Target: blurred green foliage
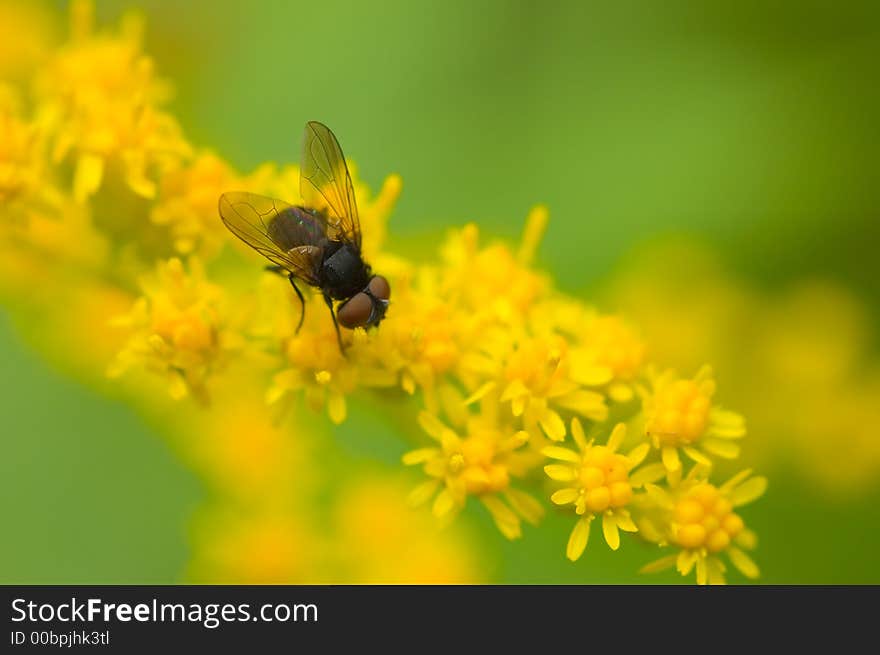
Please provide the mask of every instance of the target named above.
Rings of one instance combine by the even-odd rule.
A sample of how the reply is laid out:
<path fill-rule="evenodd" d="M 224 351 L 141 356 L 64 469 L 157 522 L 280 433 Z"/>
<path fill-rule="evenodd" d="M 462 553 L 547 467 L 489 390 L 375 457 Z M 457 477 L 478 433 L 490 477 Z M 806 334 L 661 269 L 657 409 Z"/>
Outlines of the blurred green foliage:
<path fill-rule="evenodd" d="M 176 87 L 175 109 L 192 141 L 211 146 L 242 170 L 268 159 L 297 161 L 301 126 L 310 118 L 328 123 L 374 188 L 389 171 L 403 174 L 405 190 L 392 222 L 392 243 L 403 244 L 469 220 L 477 220 L 487 234 L 515 237 L 531 204 L 548 203 L 552 219 L 540 256 L 565 289 L 588 290 L 635 244 L 669 233 L 692 232 L 721 247 L 740 272 L 769 287 L 812 273 L 844 281 L 878 308 L 878 199 L 880 8 L 875 2 L 696 2 L 547 3 L 486 1 L 344 3 L 118 0 L 98 3 L 101 22 L 115 19 L 127 6 L 141 6 L 148 19 L 147 49 Z M 186 519 L 201 493 L 193 477 L 130 411 L 53 373 L 23 347 L 5 321 L 0 332 L 3 444 L 0 502 L 8 536 L 0 543 L 0 580 L 7 582 L 167 582 L 177 580 L 186 560 Z M 756 555 L 767 582 L 880 582 L 880 526 L 871 518 L 880 493 L 834 503 L 795 477 L 775 477 L 766 498 L 745 513 L 762 540 Z M 649 558 L 636 546 L 614 556 L 598 541 L 577 565 L 561 556 L 571 520 L 549 516 L 550 529 L 526 532 L 524 543 L 507 544 L 480 514 L 473 513 L 498 569 L 489 573 L 499 582 L 674 582 L 673 574 L 643 579 L 634 572 Z M 365 439 L 359 432 L 353 447 L 362 457 Z"/>

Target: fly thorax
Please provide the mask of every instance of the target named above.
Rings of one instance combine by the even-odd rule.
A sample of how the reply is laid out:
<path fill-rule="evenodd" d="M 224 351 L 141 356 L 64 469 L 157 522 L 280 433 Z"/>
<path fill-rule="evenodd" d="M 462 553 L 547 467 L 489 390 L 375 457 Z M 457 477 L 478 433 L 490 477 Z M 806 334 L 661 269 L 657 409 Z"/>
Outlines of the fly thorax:
<path fill-rule="evenodd" d="M 325 258 L 322 265 L 323 281 L 333 297 L 339 299 L 349 298 L 366 287 L 369 282 L 367 268 L 357 251 L 348 244 L 343 244 L 334 252 Z"/>

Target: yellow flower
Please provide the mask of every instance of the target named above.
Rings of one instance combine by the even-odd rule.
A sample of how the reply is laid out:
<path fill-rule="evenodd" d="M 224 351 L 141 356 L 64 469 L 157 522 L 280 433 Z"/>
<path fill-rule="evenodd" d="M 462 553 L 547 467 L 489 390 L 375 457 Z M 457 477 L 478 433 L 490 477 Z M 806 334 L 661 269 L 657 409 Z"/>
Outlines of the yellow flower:
<path fill-rule="evenodd" d="M 758 499 L 766 491 L 767 481 L 762 477 L 750 477 L 751 470 L 743 470 L 718 488 L 705 479 L 706 468 L 696 464 L 683 481 L 667 490 L 652 484 L 647 485 L 638 520 L 644 537 L 661 545 L 677 548 L 679 552 L 662 558 L 644 567 L 642 572 L 655 572 L 674 566 L 685 577 L 695 569 L 698 584 L 723 584 L 726 567 L 718 555 L 725 553 L 730 561 L 744 576 L 753 579 L 759 577 L 759 568 L 743 549 L 753 549 L 757 541 L 755 534 L 746 528 L 742 518 L 732 510 Z"/>
<path fill-rule="evenodd" d="M 577 343 L 571 351 L 573 379 L 587 386 L 608 386 L 608 395 L 617 402 L 627 402 L 634 396 L 631 384 L 642 371 L 645 355 L 645 344 L 620 316 L 597 316 L 586 322 L 577 333 Z"/>
<path fill-rule="evenodd" d="M 168 226 L 172 236 L 174 248 L 184 255 L 199 250 L 203 256 L 214 254 L 227 235 L 217 215 L 217 199 L 224 191 L 240 186 L 237 177 L 227 163 L 212 153 L 204 151 L 185 167 L 170 171 L 161 177 L 157 201 L 150 211 L 151 220 L 156 224 Z"/>
<path fill-rule="evenodd" d="M 191 393 L 199 400 L 207 400 L 206 383 L 210 377 L 224 362 L 225 356 L 239 345 L 239 338 L 225 322 L 224 295 L 221 289 L 207 280 L 198 260 L 190 260 L 188 274 L 180 259 L 175 258 L 158 264 L 155 278 L 142 280 L 143 296 L 138 299 L 130 313 L 115 320 L 118 325 L 130 328 L 133 334 L 108 371 L 110 377 L 117 377 L 135 364 L 157 372 L 169 379 L 169 392 L 173 398 L 179 399 Z"/>
<path fill-rule="evenodd" d="M 561 441 L 566 436 L 565 423 L 556 408 L 576 412 L 585 417 L 600 421 L 607 417 L 607 409 L 603 397 L 598 393 L 581 388 L 573 379 L 567 356 L 567 343 L 561 336 L 525 340 L 515 345 L 515 350 L 508 355 L 503 373 L 504 383 L 501 401 L 511 403 L 511 410 L 514 416 L 523 416 L 524 425 L 535 435 L 537 431 L 533 426 L 539 426 L 546 436 L 555 441 Z"/>
<path fill-rule="evenodd" d="M 326 407 L 329 418 L 335 424 L 340 424 L 345 420 L 347 413 L 346 395 L 358 388 L 358 372 L 354 367 L 346 366 L 344 357 L 339 350 L 335 332 L 312 333 L 304 330 L 302 334 L 289 340 L 284 354 L 292 364 L 274 376 L 266 397 L 268 404 L 274 404 L 285 398 L 289 392 L 304 391 L 307 403 L 316 412 Z"/>
<path fill-rule="evenodd" d="M 575 417 L 572 421 L 571 432 L 577 446 L 577 451 L 561 446 L 548 446 L 541 451 L 546 457 L 564 462 L 560 464 L 549 464 L 544 467 L 545 473 L 553 480 L 567 484 L 553 493 L 550 500 L 556 505 L 574 505 L 575 513 L 580 516 L 571 533 L 566 550 L 567 557 L 573 561 L 580 558 L 588 542 L 591 521 L 597 516 L 602 516 L 603 532 L 607 544 L 615 551 L 619 546 L 619 530 L 630 532 L 638 531 L 627 508 L 633 496 L 633 483 L 630 477 L 632 470 L 640 464 L 649 450 L 648 444 L 640 444 L 625 455 L 617 452 L 626 437 L 626 426 L 619 422 L 611 431 L 606 445 L 594 445 L 593 440 L 587 440 L 580 422 Z"/>
<path fill-rule="evenodd" d="M 745 424 L 743 416 L 711 405 L 716 387 L 711 368 L 704 365 L 693 379 L 681 379 L 671 370 L 659 375 L 649 374 L 651 389 L 642 391 L 646 433 L 655 448 L 660 450 L 663 463 L 670 473 L 681 470 L 680 449 L 696 463 L 711 466 L 711 455 L 733 460 L 740 454 L 740 446 L 733 441 L 746 435 Z"/>
<path fill-rule="evenodd" d="M 56 54 L 38 81 L 42 121 L 51 126 L 54 134 L 52 156 L 57 163 L 70 156 L 74 161 L 73 191 L 76 200 L 83 202 L 100 187 L 106 174 L 118 171 L 123 182 L 138 195 L 149 198 L 155 195 L 157 174 L 180 164 L 191 152 L 173 116 L 158 109 L 169 97 L 168 86 L 156 77 L 152 60 L 141 52 L 142 22 L 131 14 L 124 19 L 119 35 L 97 35 L 92 30 L 93 6 L 91 2 L 78 0 L 71 7 L 71 41 Z"/>
<path fill-rule="evenodd" d="M 489 394 L 482 399 L 479 413 L 474 414 L 465 409 L 459 394 L 447 388 L 446 407 L 456 429 L 449 427 L 435 415 L 424 411 L 419 416 L 419 425 L 439 445 L 410 451 L 403 456 L 403 464 L 421 466 L 430 479 L 415 489 L 409 499 L 416 506 L 433 498 L 433 514 L 439 518 L 451 517 L 464 507 L 468 496 L 476 496 L 488 510 L 502 534 L 509 539 L 521 537 L 521 518 L 533 524 L 537 523 L 543 514 L 543 508 L 532 496 L 511 486 L 511 478 L 524 476 L 529 466 L 529 458 L 520 449 L 528 442 L 528 433 L 516 430 L 500 420 L 497 395 Z"/>

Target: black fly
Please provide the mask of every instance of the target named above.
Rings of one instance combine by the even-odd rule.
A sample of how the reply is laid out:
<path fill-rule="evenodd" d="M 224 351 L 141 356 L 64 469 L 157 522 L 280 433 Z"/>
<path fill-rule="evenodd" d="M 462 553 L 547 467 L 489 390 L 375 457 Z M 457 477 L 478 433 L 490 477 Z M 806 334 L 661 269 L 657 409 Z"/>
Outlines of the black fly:
<path fill-rule="evenodd" d="M 246 192 L 226 192 L 219 199 L 219 214 L 231 232 L 273 263 L 269 269 L 287 276 L 301 303 L 301 314 L 297 328 L 298 333 L 304 319 L 305 301 L 296 283 L 297 279 L 321 290 L 332 317 L 340 349 L 345 352 L 338 324 L 348 328 L 376 326 L 384 317 L 389 303 L 390 287 L 384 277 L 372 275 L 370 266 L 363 261 L 361 250 L 361 233 L 353 186 L 343 153 L 333 133 L 322 123 L 311 121 L 305 127 L 301 158 L 300 191 L 305 206 L 293 206 L 282 201 Z M 337 312 L 332 301 L 343 301 Z"/>

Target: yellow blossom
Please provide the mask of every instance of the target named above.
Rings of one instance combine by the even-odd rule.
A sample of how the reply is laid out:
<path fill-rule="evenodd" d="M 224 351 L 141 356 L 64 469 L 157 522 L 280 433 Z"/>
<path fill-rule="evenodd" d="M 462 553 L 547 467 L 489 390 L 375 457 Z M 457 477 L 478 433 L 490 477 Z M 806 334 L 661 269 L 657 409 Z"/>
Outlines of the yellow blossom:
<path fill-rule="evenodd" d="M 713 406 L 712 401 L 716 387 L 711 368 L 705 365 L 693 379 L 678 378 L 673 370 L 649 376 L 651 389 L 642 391 L 646 433 L 654 447 L 660 451 L 664 465 L 669 473 L 681 470 L 680 450 L 695 462 L 705 465 L 711 465 L 711 456 L 733 459 L 739 455 L 740 447 L 735 441 L 746 435 L 745 424 L 742 415 Z"/>
<path fill-rule="evenodd" d="M 642 371 L 645 358 L 645 344 L 620 316 L 595 316 L 579 329 L 577 335 L 577 344 L 571 351 L 573 378 L 586 386 L 608 386 L 608 395 L 617 402 L 628 402 L 633 396 L 632 383 Z"/>
<path fill-rule="evenodd" d="M 208 398 L 206 384 L 212 373 L 223 364 L 224 356 L 237 346 L 237 336 L 225 322 L 223 290 L 207 281 L 198 260 L 190 260 L 189 274 L 180 259 L 174 258 L 159 264 L 154 278 L 145 278 L 142 283 L 144 295 L 138 299 L 130 313 L 115 320 L 117 324 L 132 330 L 132 336 L 109 369 L 108 374 L 114 378 L 136 364 L 166 376 L 169 381 L 169 391 L 172 397 L 179 398 L 191 393 L 201 400 Z"/>
<path fill-rule="evenodd" d="M 77 0 L 71 7 L 71 39 L 49 63 L 38 83 L 41 106 L 41 121 L 51 126 L 54 134 L 52 156 L 57 163 L 70 157 L 74 165 L 73 195 L 81 203 L 98 190 L 106 175 L 118 172 L 121 180 L 136 194 L 149 198 L 155 196 L 157 175 L 171 167 L 177 166 L 191 151 L 173 117 L 159 108 L 169 97 L 169 87 L 155 75 L 153 61 L 141 52 L 142 21 L 134 15 L 125 17 L 118 35 L 96 34 L 92 30 L 93 4 L 85 0 Z"/>
<path fill-rule="evenodd" d="M 237 177 L 228 164 L 212 153 L 206 152 L 200 154 L 187 166 L 169 172 L 162 177 L 157 200 L 150 213 L 151 220 L 156 224 L 168 226 L 172 236 L 174 248 L 184 255 L 199 249 L 203 255 L 214 254 L 222 242 L 220 236 L 225 236 L 221 223 L 217 219 L 217 199 L 224 191 L 238 186 Z"/>
<path fill-rule="evenodd" d="M 430 479 L 415 489 L 409 498 L 416 506 L 433 498 L 433 514 L 439 518 L 450 517 L 464 507 L 468 496 L 476 496 L 489 511 L 502 534 L 511 540 L 521 536 L 521 518 L 535 525 L 544 513 L 540 505 L 530 494 L 511 486 L 512 478 L 524 476 L 528 468 L 528 459 L 521 450 L 528 440 L 528 433 L 514 429 L 499 417 L 498 395 L 487 395 L 481 400 L 479 413 L 472 413 L 464 409 L 459 394 L 449 390 L 446 405 L 455 430 L 434 415 L 424 411 L 419 415 L 419 424 L 426 433 L 437 442 L 437 446 L 421 448 L 406 453 L 402 458 L 405 465 L 421 465 Z"/>
<path fill-rule="evenodd" d="M 759 569 L 743 549 L 753 549 L 758 541 L 755 534 L 745 527 L 742 517 L 733 510 L 762 496 L 768 483 L 764 477 L 751 477 L 751 470 L 743 470 L 718 488 L 706 480 L 705 475 L 708 469 L 696 464 L 687 477 L 667 490 L 652 484 L 646 485 L 646 493 L 640 506 L 637 521 L 644 537 L 661 545 L 678 549 L 678 553 L 669 555 L 645 566 L 642 572 L 655 572 L 674 566 L 685 577 L 695 569 L 698 584 L 724 584 L 726 567 L 718 555 L 724 553 L 732 564 L 746 577 L 753 579 L 759 577 Z"/>
<path fill-rule="evenodd" d="M 626 437 L 626 426 L 620 422 L 613 428 L 605 445 L 594 445 L 593 440 L 587 440 L 579 420 L 575 418 L 572 422 L 571 432 L 578 451 L 557 445 L 545 447 L 542 452 L 546 457 L 563 462 L 545 465 L 544 470 L 548 477 L 566 485 L 554 492 L 550 499 L 557 505 L 573 505 L 576 514 L 580 517 L 572 530 L 566 550 L 567 557 L 573 561 L 580 558 L 588 542 L 591 521 L 598 516 L 602 516 L 603 532 L 607 544 L 615 551 L 619 546 L 619 530 L 630 532 L 638 531 L 627 508 L 633 496 L 633 483 L 629 475 L 644 459 L 649 449 L 648 444 L 640 444 L 625 455 L 617 452 Z"/>

